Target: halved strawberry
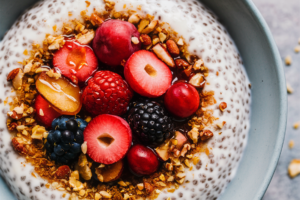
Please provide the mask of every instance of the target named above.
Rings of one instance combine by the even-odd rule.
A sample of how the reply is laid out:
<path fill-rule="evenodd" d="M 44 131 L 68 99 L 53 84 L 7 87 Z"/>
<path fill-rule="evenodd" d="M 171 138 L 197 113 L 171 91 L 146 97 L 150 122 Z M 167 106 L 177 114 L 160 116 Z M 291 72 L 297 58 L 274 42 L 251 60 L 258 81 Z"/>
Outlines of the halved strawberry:
<path fill-rule="evenodd" d="M 54 54 L 53 59 L 53 66 L 60 71 L 60 73 L 68 78 L 74 82 L 83 82 L 87 80 L 97 69 L 98 65 L 98 61 L 93 51 L 90 47 L 86 45 L 82 45 L 74 41 L 68 40 L 63 47 Z"/>
<path fill-rule="evenodd" d="M 40 95 L 38 95 L 35 100 L 35 105 L 34 105 L 36 112 L 36 119 L 44 125 L 45 127 L 50 128 L 53 120 L 58 117 L 62 115 L 56 111 L 53 107 L 51 107 L 50 103 L 46 100 Z"/>
<path fill-rule="evenodd" d="M 127 61 L 124 70 L 125 79 L 129 84 L 133 90 L 143 96 L 152 98 L 160 96 L 165 93 L 168 88 L 170 87 L 172 79 L 172 74 L 168 66 L 163 62 L 159 59 L 151 52 L 145 50 L 141 50 L 134 53 Z"/>
<path fill-rule="evenodd" d="M 87 154 L 96 162 L 106 164 L 112 164 L 120 160 L 124 157 L 132 143 L 132 133 L 129 124 L 123 119 L 117 116 L 107 114 L 103 114 L 98 116 L 91 121 L 87 126 L 84 131 L 84 139 L 87 143 Z"/>

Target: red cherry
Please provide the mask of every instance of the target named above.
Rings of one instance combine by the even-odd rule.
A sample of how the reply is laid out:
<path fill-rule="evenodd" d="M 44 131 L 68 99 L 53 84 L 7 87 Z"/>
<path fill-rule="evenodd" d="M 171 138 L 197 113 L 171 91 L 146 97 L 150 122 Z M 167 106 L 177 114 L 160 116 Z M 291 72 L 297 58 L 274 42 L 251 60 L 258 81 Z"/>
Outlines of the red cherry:
<path fill-rule="evenodd" d="M 191 85 L 187 83 L 179 82 L 171 86 L 166 93 L 164 100 L 165 107 L 167 108 L 169 112 L 179 117 L 184 118 L 191 116 L 192 114 L 196 112 L 199 106 L 200 102 L 200 98 L 198 93 L 196 89 Z"/>
<path fill-rule="evenodd" d="M 152 150 L 142 145 L 138 144 L 135 144 L 129 151 L 127 155 L 128 164 L 130 168 L 133 173 L 139 176 L 145 175 L 149 175 L 157 171 L 157 170 L 159 166 L 159 162 L 158 158 Z"/>

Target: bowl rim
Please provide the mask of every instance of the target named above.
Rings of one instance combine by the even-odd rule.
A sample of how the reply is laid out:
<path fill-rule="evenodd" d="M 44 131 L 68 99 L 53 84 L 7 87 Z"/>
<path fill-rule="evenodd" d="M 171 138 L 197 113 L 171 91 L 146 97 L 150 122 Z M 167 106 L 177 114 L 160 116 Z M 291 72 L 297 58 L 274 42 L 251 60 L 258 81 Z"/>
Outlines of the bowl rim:
<path fill-rule="evenodd" d="M 271 49 L 271 53 L 275 62 L 275 66 L 274 68 L 277 74 L 279 83 L 280 105 L 279 111 L 280 115 L 277 134 L 277 139 L 274 148 L 274 153 L 273 153 L 269 167 L 260 188 L 256 194 L 255 199 L 262 199 L 265 193 L 266 192 L 274 174 L 280 157 L 284 141 L 286 131 L 287 115 L 287 99 L 286 82 L 284 70 L 282 63 L 281 57 L 276 44 L 269 28 L 261 13 L 260 13 L 258 9 L 252 1 L 253 0 L 244 0 L 243 3 L 249 11 L 253 18 L 257 23 L 261 30 L 266 34 L 267 42 Z"/>

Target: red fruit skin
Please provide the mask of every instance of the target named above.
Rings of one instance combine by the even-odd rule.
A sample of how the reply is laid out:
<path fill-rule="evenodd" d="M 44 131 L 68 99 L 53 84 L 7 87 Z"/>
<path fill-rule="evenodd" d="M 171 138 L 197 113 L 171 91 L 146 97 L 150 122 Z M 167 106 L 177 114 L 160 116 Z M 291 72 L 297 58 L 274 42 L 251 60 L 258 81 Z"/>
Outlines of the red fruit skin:
<path fill-rule="evenodd" d="M 142 145 L 138 144 L 132 146 L 127 155 L 128 164 L 131 170 L 134 174 L 139 176 L 148 175 L 152 174 L 158 170 L 159 166 L 159 162 L 158 158 L 152 150 Z"/>
<path fill-rule="evenodd" d="M 91 77 L 98 67 L 98 61 L 96 55 L 95 55 L 93 50 L 87 45 L 82 45 L 74 41 L 66 41 L 64 46 L 54 54 L 53 59 L 53 66 L 64 76 L 72 80 L 76 77 L 80 83 L 84 82 L 90 77 Z M 87 65 L 85 65 L 79 69 L 68 64 L 67 63 L 68 55 L 73 51 L 71 50 L 78 51 L 82 51 L 82 54 L 80 54 Z M 75 55 L 74 57 L 79 57 Z M 85 54 L 85 59 L 84 57 Z"/>
<path fill-rule="evenodd" d="M 84 131 L 84 139 L 87 143 L 87 153 L 91 159 L 92 159 L 96 162 L 106 164 L 106 165 L 115 163 L 124 158 L 131 145 L 132 141 L 132 133 L 129 124 L 123 119 L 117 116 L 105 114 L 96 117 L 88 124 Z M 108 147 L 100 143 L 98 139 L 102 134 L 109 134 L 114 140 Z"/>
<path fill-rule="evenodd" d="M 164 94 L 171 85 L 172 79 L 172 73 L 168 66 L 156 57 L 154 53 L 145 50 L 141 50 L 134 53 L 128 60 L 124 68 L 124 75 L 126 80 L 133 90 L 143 96 L 151 98 L 155 98 L 160 96 Z M 144 69 L 147 64 L 149 64 L 156 70 L 157 74 L 155 77 L 151 77 Z"/>
<path fill-rule="evenodd" d="M 185 118 L 190 116 L 194 113 L 196 112 L 199 107 L 200 102 L 200 98 L 197 90 L 191 85 L 187 83 L 179 82 L 171 86 L 166 93 L 164 100 L 165 107 L 166 107 L 168 111 L 178 117 Z"/>
<path fill-rule="evenodd" d="M 83 105 L 88 112 L 94 116 L 102 114 L 122 115 L 126 113 L 128 104 L 129 105 L 130 101 L 133 96 L 133 92 L 125 80 L 123 80 L 121 76 L 113 72 L 109 71 L 99 71 L 95 73 L 94 77 L 89 80 L 87 85 L 84 90 L 82 96 Z"/>
<path fill-rule="evenodd" d="M 108 20 L 101 25 L 96 31 L 96 35 L 93 41 L 93 48 L 99 60 L 104 63 L 110 66 L 115 66 L 120 65 L 123 60 L 127 60 L 133 53 L 141 48 L 141 41 L 137 44 L 132 43 L 131 38 L 135 37 L 139 38 L 140 34 L 134 25 L 128 22 L 119 20 Z"/>
<path fill-rule="evenodd" d="M 61 114 L 54 110 L 53 107 L 51 107 L 50 103 L 46 100 L 40 95 L 38 95 L 35 100 L 34 109 L 35 107 L 36 113 L 36 117 L 37 121 L 38 121 L 43 124 L 46 128 L 51 128 L 52 121 L 56 118 L 60 116 L 61 116 Z M 42 108 L 44 116 L 40 115 L 40 109 Z"/>

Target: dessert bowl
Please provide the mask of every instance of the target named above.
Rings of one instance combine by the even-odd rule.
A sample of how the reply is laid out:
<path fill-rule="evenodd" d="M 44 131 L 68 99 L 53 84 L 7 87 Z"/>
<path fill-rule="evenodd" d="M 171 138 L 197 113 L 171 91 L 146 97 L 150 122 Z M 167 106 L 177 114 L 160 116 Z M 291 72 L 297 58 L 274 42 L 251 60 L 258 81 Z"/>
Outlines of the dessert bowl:
<path fill-rule="evenodd" d="M 281 61 L 269 31 L 265 23 L 251 1 L 221 1 L 201 1 L 215 12 L 227 29 L 234 40 L 241 54 L 248 75 L 252 84 L 251 130 L 249 134 L 247 147 L 235 177 L 220 198 L 223 199 L 260 199 L 263 195 L 271 179 L 279 157 L 283 141 L 285 128 L 286 114 L 286 94 L 284 77 L 281 65 Z M 8 3 L 6 0 L 1 8 L 8 12 L 12 23 L 15 19 L 12 13 L 15 12 L 17 16 L 23 7 L 22 3 L 31 3 L 30 1 L 18 2 L 18 6 L 12 6 L 14 1 L 10 2 L 7 8 L 5 7 Z M 1 31 L 6 30 L 11 24 L 8 20 L 0 24 L 7 27 L 1 27 Z M 2 73 L 1 78 L 5 84 L 6 73 Z M 4 118 L 1 123 L 4 128 Z M 7 16 L 0 19 L 7 19 Z M 1 133 L 4 134 L 6 129 Z M 10 12 L 9 8 L 13 9 Z"/>

